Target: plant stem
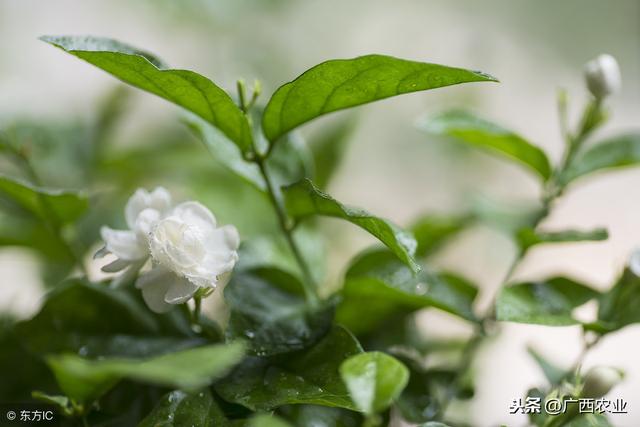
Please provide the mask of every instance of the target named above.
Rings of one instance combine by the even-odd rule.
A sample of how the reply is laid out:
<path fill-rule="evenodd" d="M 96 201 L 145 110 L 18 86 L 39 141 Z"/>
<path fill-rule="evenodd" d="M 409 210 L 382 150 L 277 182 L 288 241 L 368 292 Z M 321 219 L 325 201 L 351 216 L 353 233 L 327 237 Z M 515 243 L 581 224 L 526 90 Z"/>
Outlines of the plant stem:
<path fill-rule="evenodd" d="M 586 139 L 603 121 L 601 104 L 597 99 L 589 103 L 585 109 L 577 134 L 573 136 L 569 134 L 563 126 L 562 133 L 566 141 L 566 148 L 562 161 L 549 180 L 542 195 L 542 214 L 538 216 L 532 224 L 532 228 L 536 229 L 542 221 L 548 217 L 553 204 L 563 193 L 564 186 L 560 179 L 562 174 L 572 161 Z M 455 393 L 464 372 L 470 365 L 476 352 L 487 335 L 486 323 L 494 319 L 494 315 L 497 298 L 497 293 L 492 300 L 490 307 L 480 320 L 480 325 L 476 330 L 465 346 L 458 369 L 451 388 L 447 394 L 447 399 L 442 405 L 440 411 L 440 417 L 444 417 L 447 408 Z M 526 254 L 526 250 L 519 250 L 509 267 L 497 292 L 507 285 Z M 574 365 L 572 372 L 578 369 L 590 349 L 599 342 L 600 336 L 591 342 L 585 342 L 585 346 Z"/>
<path fill-rule="evenodd" d="M 317 304 L 318 300 L 317 291 L 313 277 L 309 268 L 293 236 L 293 231 L 288 221 L 285 210 L 276 192 L 266 166 L 265 161 L 261 156 L 257 155 L 255 160 L 266 183 L 268 195 L 277 217 L 279 225 L 289 246 L 304 277 L 303 285 L 306 297 L 308 302 L 313 305 Z"/>

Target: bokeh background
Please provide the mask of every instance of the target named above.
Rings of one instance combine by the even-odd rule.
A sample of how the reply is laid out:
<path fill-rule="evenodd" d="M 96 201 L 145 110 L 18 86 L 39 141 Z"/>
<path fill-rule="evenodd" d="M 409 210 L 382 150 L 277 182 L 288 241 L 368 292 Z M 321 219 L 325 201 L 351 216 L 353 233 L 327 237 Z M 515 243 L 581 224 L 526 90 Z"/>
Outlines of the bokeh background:
<path fill-rule="evenodd" d="M 237 224 L 245 238 L 257 235 L 273 226 L 273 218 L 255 218 L 253 206 L 262 205 L 249 188 L 229 183 L 231 177 L 211 162 L 198 142 L 180 125 L 177 109 L 160 99 L 131 90 L 124 90 L 109 76 L 37 40 L 43 34 L 90 34 L 117 38 L 155 53 L 174 67 L 193 69 L 211 78 L 219 85 L 232 91 L 237 78 L 261 80 L 266 94 L 311 66 L 328 59 L 376 53 L 483 70 L 500 78 L 501 84 L 467 85 L 405 96 L 361 108 L 341 168 L 329 191 L 338 198 L 405 225 L 424 212 L 445 213 L 471 209 L 479 198 L 518 205 L 535 201 L 539 190 L 533 176 L 503 161 L 423 134 L 414 125 L 419 116 L 453 107 L 469 108 L 521 133 L 559 159 L 562 148 L 555 105 L 556 92 L 560 87 L 569 90 L 574 120 L 586 97 L 581 75 L 583 63 L 604 51 L 619 58 L 625 89 L 609 101 L 614 117 L 601 135 L 640 128 L 640 2 L 636 0 L 566 0 L 560 1 L 450 0 L 297 0 L 115 0 L 73 1 L 0 0 L 0 126 L 28 130 L 30 137 L 52 141 L 41 166 L 48 183 L 72 187 L 85 178 L 80 171 L 60 165 L 73 163 L 81 140 L 105 118 L 104 105 L 118 106 L 118 123 L 103 133 L 109 162 L 127 162 L 118 176 L 101 176 L 103 189 L 121 194 L 120 202 L 101 206 L 104 216 L 98 219 L 117 222 L 128 190 L 140 185 L 164 185 L 184 196 L 202 199 L 222 221 Z M 535 248 L 516 271 L 516 279 L 538 278 L 562 272 L 605 290 L 618 275 L 633 248 L 640 245 L 640 169 L 631 169 L 582 180 L 566 194 L 545 224 L 548 229 L 607 227 L 611 235 L 607 242 Z M 477 395 L 467 417 L 477 426 L 526 425 L 524 417 L 508 414 L 509 403 L 544 378 L 525 350 L 529 344 L 559 364 L 569 366 L 581 350 L 580 327 L 549 328 L 506 323 L 499 337 L 485 345 L 475 363 L 478 375 Z M 434 260 L 434 264 L 462 273 L 482 287 L 478 309 L 487 308 L 515 252 L 512 242 L 500 232 L 488 226 L 477 226 L 461 234 Z M 628 377 L 610 395 L 628 400 L 629 414 L 612 418 L 615 426 L 640 426 L 640 326 L 630 326 L 605 338 L 586 358 L 585 367 L 606 364 L 624 368 Z M 27 250 L 0 247 L 0 311 L 24 318 L 36 311 L 45 290 L 36 256 Z M 325 230 L 333 236 L 328 251 L 334 285 L 351 255 L 372 243 L 368 235 L 331 221 Z M 466 335 L 471 331 L 448 316 L 425 311 L 421 324 L 426 334 Z M 303 128 L 310 137 L 336 118 L 331 116 Z M 579 315 L 586 319 L 596 316 L 592 307 L 581 307 Z M 11 167 L 0 163 L 3 172 Z"/>

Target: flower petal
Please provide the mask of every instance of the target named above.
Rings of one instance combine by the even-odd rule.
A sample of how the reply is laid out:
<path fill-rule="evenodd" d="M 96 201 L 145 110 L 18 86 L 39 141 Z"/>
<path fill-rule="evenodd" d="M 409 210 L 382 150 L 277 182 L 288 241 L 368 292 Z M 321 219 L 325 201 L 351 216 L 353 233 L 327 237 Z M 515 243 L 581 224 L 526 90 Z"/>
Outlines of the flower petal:
<path fill-rule="evenodd" d="M 180 204 L 174 208 L 171 215 L 176 216 L 183 222 L 204 232 L 206 232 L 216 227 L 216 220 L 211 211 L 199 202 L 189 201 Z"/>
<path fill-rule="evenodd" d="M 136 282 L 136 287 L 141 289 L 143 298 L 148 307 L 153 311 L 157 313 L 164 313 L 170 311 L 173 306 L 165 301 L 165 296 L 168 290 L 178 278 L 176 275 L 162 267 L 155 266 L 150 271 L 139 276 Z"/>
<path fill-rule="evenodd" d="M 130 229 L 134 229 L 139 214 L 146 209 L 153 209 L 157 211 L 162 215 L 165 215 L 171 209 L 171 197 L 169 192 L 163 187 L 158 187 L 150 193 L 144 189 L 138 189 L 131 197 L 128 201 L 125 208 L 125 219 Z"/>
<path fill-rule="evenodd" d="M 164 297 L 164 301 L 170 304 L 180 304 L 188 301 L 199 288 L 199 287 L 195 285 L 186 279 L 182 278 L 178 278 L 176 275 L 177 280 L 172 283 Z"/>
<path fill-rule="evenodd" d="M 127 230 L 115 230 L 105 226 L 103 226 L 100 231 L 103 240 L 108 251 L 112 253 L 121 259 L 130 261 L 143 259 L 148 256 L 148 248 L 140 244 L 134 232 Z"/>

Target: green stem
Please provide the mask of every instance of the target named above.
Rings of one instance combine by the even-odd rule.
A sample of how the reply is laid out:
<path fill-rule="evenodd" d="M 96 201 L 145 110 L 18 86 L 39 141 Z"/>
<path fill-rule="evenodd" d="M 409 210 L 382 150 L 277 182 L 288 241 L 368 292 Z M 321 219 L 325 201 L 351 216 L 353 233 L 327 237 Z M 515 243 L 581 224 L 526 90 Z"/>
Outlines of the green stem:
<path fill-rule="evenodd" d="M 561 163 L 548 182 L 542 195 L 543 213 L 537 217 L 531 227 L 536 229 L 542 221 L 548 217 L 553 204 L 563 194 L 564 186 L 560 180 L 561 175 L 571 163 L 587 137 L 602 123 L 601 103 L 597 100 L 590 103 L 585 109 L 578 133 L 574 137 L 563 131 L 567 139 L 566 149 Z M 487 335 L 486 323 L 494 319 L 497 296 L 503 287 L 507 285 L 526 254 L 526 251 L 519 250 L 509 267 L 495 297 L 492 300 L 492 304 L 480 321 L 480 326 L 474 333 L 463 350 L 463 354 L 460 361 L 456 376 L 452 382 L 451 390 L 447 394 L 447 400 L 441 404 L 440 416 L 444 417 L 447 408 L 455 393 L 463 374 L 471 363 L 476 352 Z M 591 343 L 587 344 L 576 362 L 576 367 L 579 367 L 587 353 L 600 340 L 597 339 Z"/>
<path fill-rule="evenodd" d="M 267 187 L 267 192 L 277 217 L 279 225 L 294 257 L 304 277 L 303 285 L 306 297 L 308 302 L 314 305 L 318 302 L 318 298 L 317 291 L 313 277 L 309 268 L 293 236 L 293 231 L 287 218 L 285 210 L 276 192 L 270 176 L 267 169 L 264 158 L 258 155 L 255 159 Z"/>
<path fill-rule="evenodd" d="M 200 319 L 202 303 L 202 297 L 196 295 L 193 299 L 194 299 L 194 308 L 192 313 L 191 311 L 191 321 L 192 327 L 199 327 L 200 325 Z"/>

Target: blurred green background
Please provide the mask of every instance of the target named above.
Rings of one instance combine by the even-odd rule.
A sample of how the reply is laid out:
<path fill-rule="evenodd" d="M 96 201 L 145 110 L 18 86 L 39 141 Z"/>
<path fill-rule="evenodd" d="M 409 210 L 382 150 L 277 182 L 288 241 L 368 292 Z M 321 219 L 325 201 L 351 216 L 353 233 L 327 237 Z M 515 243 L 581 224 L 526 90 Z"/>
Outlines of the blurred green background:
<path fill-rule="evenodd" d="M 611 99 L 612 121 L 603 133 L 640 127 L 640 2 L 636 0 L 568 0 L 558 1 L 468 0 L 326 1 L 296 0 L 150 0 L 70 1 L 0 0 L 0 127 L 6 136 L 28 144 L 32 148 L 41 180 L 52 187 L 91 188 L 94 213 L 84 221 L 81 237 L 87 249 L 94 248 L 99 224 L 121 225 L 124 202 L 135 187 L 165 185 L 182 198 L 197 198 L 212 209 L 222 223 L 235 223 L 244 239 L 267 233 L 276 225 L 264 199 L 215 163 L 180 121 L 179 112 L 168 103 L 114 83 L 113 78 L 36 40 L 43 34 L 90 34 L 117 38 L 155 53 L 174 67 L 196 70 L 233 92 L 237 78 L 263 81 L 263 103 L 276 87 L 323 60 L 376 53 L 483 70 L 500 78 L 501 84 L 466 85 L 401 97 L 326 118 L 305 127 L 303 133 L 312 141 L 347 116 L 356 121 L 340 170 L 329 191 L 338 198 L 405 225 L 423 212 L 448 212 L 470 209 L 479 198 L 520 204 L 535 200 L 538 190 L 532 177 L 505 162 L 421 133 L 413 125 L 420 116 L 452 107 L 466 107 L 522 133 L 558 159 L 562 148 L 554 100 L 558 87 L 569 90 L 574 118 L 586 97 L 581 75 L 583 63 L 604 51 L 617 57 L 622 67 L 624 91 Z M 563 199 L 546 225 L 550 228 L 606 226 L 610 231 L 609 242 L 536 249 L 529 256 L 515 278 L 534 278 L 550 273 L 567 273 L 605 288 L 621 270 L 631 249 L 640 244 L 640 170 L 627 170 L 582 182 Z M 569 364 L 580 350 L 579 327 L 553 328 L 506 324 L 503 334 L 484 350 L 477 362 L 480 381 L 472 415 L 482 426 L 523 424 L 523 419 L 507 415 L 509 403 L 542 378 L 525 351 L 530 342 L 559 362 Z M 480 308 L 486 308 L 514 252 L 509 240 L 489 227 L 474 227 L 448 246 L 435 262 L 462 273 L 482 286 Z M 0 250 L 0 310 L 22 317 L 36 311 L 44 288 L 42 280 L 61 274 L 57 265 L 39 266 L 33 252 L 11 248 Z M 640 327 L 634 326 L 607 338 L 586 360 L 586 367 L 605 363 L 625 368 L 628 379 L 613 394 L 628 401 L 631 413 L 613 419 L 617 426 L 638 426 L 640 402 Z M 330 220 L 325 227 L 331 238 L 327 253 L 333 269 L 328 281 L 335 284 L 350 256 L 372 242 L 370 236 Z M 466 335 L 470 332 L 447 316 L 428 312 L 423 315 L 425 333 Z M 0 161 L 0 173 L 20 174 L 11 164 Z M 582 314 L 587 318 L 594 313 L 586 306 Z M 17 226 L 0 217 L 1 226 Z"/>

